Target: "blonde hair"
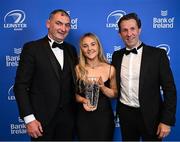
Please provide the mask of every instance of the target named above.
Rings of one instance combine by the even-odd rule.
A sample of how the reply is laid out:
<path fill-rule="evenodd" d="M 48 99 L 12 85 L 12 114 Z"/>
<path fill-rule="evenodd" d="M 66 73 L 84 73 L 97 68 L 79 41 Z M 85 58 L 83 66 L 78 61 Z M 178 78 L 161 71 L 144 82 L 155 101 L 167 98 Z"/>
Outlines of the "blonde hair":
<path fill-rule="evenodd" d="M 81 47 L 83 43 L 84 38 L 89 37 L 93 39 L 97 43 L 98 47 L 98 59 L 99 61 L 104 63 L 108 63 L 104 55 L 103 49 L 101 43 L 99 39 L 95 34 L 91 33 L 85 33 L 80 39 L 80 47 Z M 86 63 L 86 59 L 82 52 L 81 48 L 80 48 L 80 52 L 79 63 L 76 69 L 78 78 L 83 79 L 85 79 L 88 73 L 88 72 L 85 68 Z"/>

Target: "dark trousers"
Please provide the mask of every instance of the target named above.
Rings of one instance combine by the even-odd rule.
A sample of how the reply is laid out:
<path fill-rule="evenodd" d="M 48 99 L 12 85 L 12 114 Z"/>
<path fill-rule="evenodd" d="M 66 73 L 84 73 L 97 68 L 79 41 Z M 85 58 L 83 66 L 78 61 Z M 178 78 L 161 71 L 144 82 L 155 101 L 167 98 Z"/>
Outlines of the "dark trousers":
<path fill-rule="evenodd" d="M 160 141 L 162 140 L 157 138 L 159 137 L 155 134 L 157 133 L 151 134 L 148 133 L 146 128 L 144 122 L 140 109 L 141 108 L 136 108 L 125 105 L 121 103 L 119 105 L 119 121 L 121 130 L 122 140 L 125 141 L 141 141 L 139 140 L 148 141 Z"/>
<path fill-rule="evenodd" d="M 72 141 L 74 138 L 74 127 L 75 115 L 73 109 L 70 107 L 66 107 L 62 109 L 59 109 L 52 120 L 47 127 L 43 129 L 43 136 L 38 138 L 31 138 L 32 141 Z"/>

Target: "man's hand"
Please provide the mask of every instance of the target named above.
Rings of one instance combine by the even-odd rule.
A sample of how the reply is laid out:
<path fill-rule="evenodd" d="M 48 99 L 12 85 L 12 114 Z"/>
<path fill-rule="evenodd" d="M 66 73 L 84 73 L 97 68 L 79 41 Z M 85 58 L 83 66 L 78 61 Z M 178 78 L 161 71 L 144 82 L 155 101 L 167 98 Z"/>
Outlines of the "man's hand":
<path fill-rule="evenodd" d="M 160 123 L 158 126 L 157 133 L 155 133 L 159 136 L 157 137 L 161 139 L 169 135 L 170 131 L 171 131 L 171 127 L 170 126 L 163 123 Z"/>
<path fill-rule="evenodd" d="M 30 136 L 34 138 L 38 138 L 38 137 L 42 136 L 43 130 L 40 122 L 36 120 L 33 121 L 27 124 L 26 125 L 27 132 L 29 135 Z"/>

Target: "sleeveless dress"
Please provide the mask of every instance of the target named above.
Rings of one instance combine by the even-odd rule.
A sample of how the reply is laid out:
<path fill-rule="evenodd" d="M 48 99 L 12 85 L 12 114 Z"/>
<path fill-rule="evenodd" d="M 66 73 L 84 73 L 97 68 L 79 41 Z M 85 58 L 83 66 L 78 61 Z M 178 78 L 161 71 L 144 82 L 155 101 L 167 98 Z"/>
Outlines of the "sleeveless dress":
<path fill-rule="evenodd" d="M 114 126 L 115 128 L 113 111 L 111 105 L 111 100 L 100 91 L 99 92 L 99 99 L 97 109 L 91 112 L 87 111 L 83 108 L 83 104 L 81 103 L 78 104 L 77 119 L 77 132 L 78 140 L 90 141 L 94 141 L 94 140 L 98 141 L 102 140 L 103 141 L 111 141 L 113 140 Z M 104 81 L 104 85 L 108 87 L 110 86 L 110 80 L 108 79 L 105 83 Z M 80 95 L 84 97 L 84 94 L 82 94 Z"/>

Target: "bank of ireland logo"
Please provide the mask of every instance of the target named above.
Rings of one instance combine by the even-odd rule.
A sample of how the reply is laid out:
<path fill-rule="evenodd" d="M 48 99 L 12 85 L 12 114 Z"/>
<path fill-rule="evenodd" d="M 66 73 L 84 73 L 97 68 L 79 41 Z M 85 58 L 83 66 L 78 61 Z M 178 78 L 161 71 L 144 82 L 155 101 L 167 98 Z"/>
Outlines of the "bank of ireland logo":
<path fill-rule="evenodd" d="M 14 54 L 16 55 L 6 55 L 5 57 L 6 63 L 6 67 L 17 67 L 20 59 L 20 54 L 22 50 L 21 48 L 14 48 Z"/>
<path fill-rule="evenodd" d="M 168 58 L 170 59 L 169 52 L 170 54 L 170 46 L 167 44 L 160 44 L 155 47 L 160 48 L 166 50 Z"/>
<path fill-rule="evenodd" d="M 75 18 L 71 18 L 71 29 L 73 30 L 77 30 L 78 28 L 78 18 L 77 17 Z M 66 11 L 69 15 L 70 17 L 70 11 Z"/>
<path fill-rule="evenodd" d="M 120 50 L 121 48 L 121 46 L 119 45 L 115 45 L 114 47 L 114 51 Z"/>
<path fill-rule="evenodd" d="M 174 26 L 175 18 L 174 16 L 169 16 L 168 14 L 168 10 L 161 10 L 160 12 L 160 16 L 157 16 L 153 17 L 153 28 L 160 29 L 173 29 L 175 25 Z"/>
<path fill-rule="evenodd" d="M 168 15 L 168 11 L 166 10 L 161 10 L 161 16 L 167 16 Z"/>
<path fill-rule="evenodd" d="M 120 127 L 119 121 L 119 117 L 117 116 L 116 115 L 116 111 L 114 109 L 114 117 L 115 115 L 114 119 L 115 127 Z"/>
<path fill-rule="evenodd" d="M 13 29 L 17 31 L 18 29 L 18 31 L 20 30 L 24 30 L 22 29 L 27 27 L 27 24 L 23 23 L 25 21 L 26 15 L 24 11 L 20 10 L 16 9 L 18 10 L 13 10 L 7 13 L 4 17 L 4 28 L 9 29 Z"/>
<path fill-rule="evenodd" d="M 19 117 L 16 117 L 18 118 L 12 121 L 11 122 L 9 126 L 10 128 L 10 134 L 13 135 L 23 135 L 27 133 L 25 124 L 23 120 Z"/>
<path fill-rule="evenodd" d="M 119 20 L 122 16 L 126 15 L 126 12 L 122 10 L 117 10 L 112 12 L 107 16 L 107 20 L 106 27 L 109 28 L 115 28 L 113 29 L 118 30 L 118 25 L 117 25 Z"/>
<path fill-rule="evenodd" d="M 21 53 L 22 49 L 23 48 L 14 48 L 14 53 L 19 55 Z"/>

